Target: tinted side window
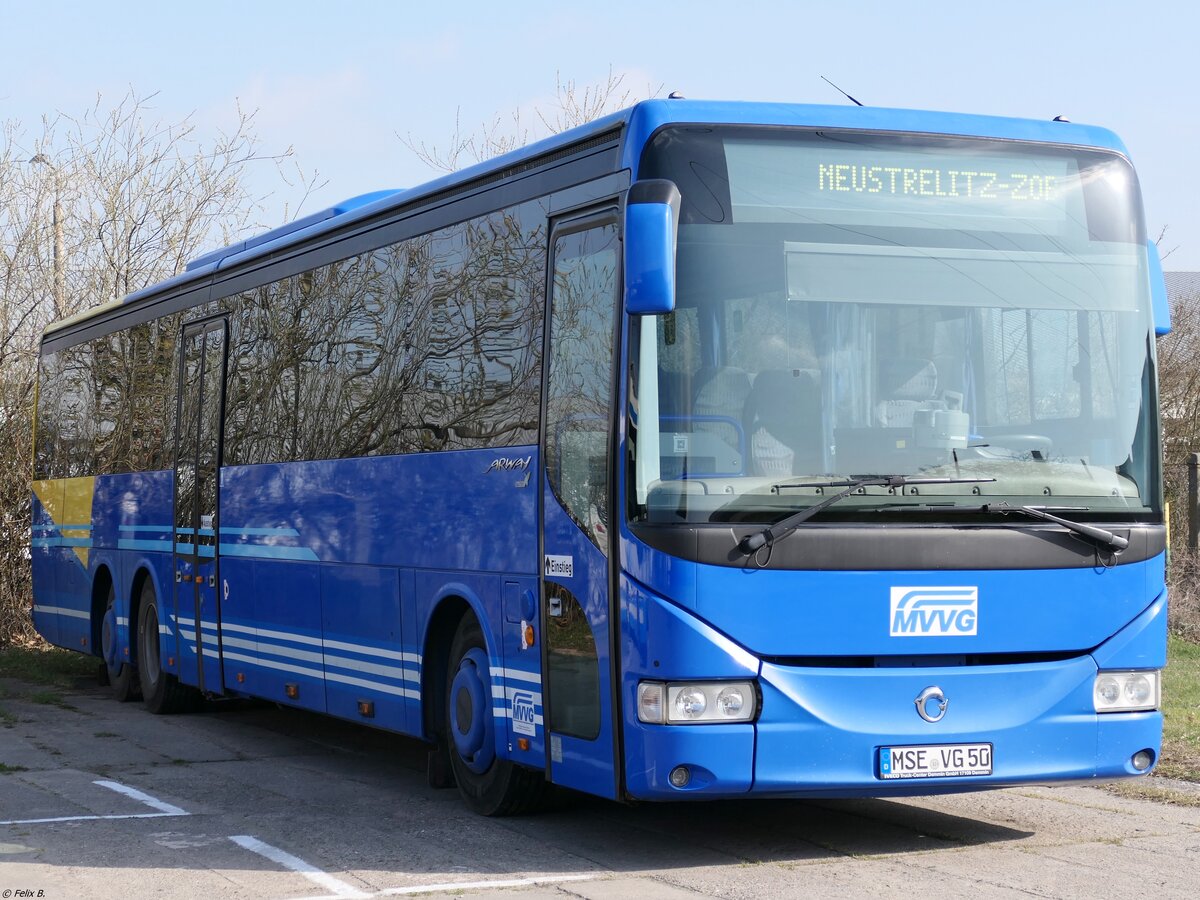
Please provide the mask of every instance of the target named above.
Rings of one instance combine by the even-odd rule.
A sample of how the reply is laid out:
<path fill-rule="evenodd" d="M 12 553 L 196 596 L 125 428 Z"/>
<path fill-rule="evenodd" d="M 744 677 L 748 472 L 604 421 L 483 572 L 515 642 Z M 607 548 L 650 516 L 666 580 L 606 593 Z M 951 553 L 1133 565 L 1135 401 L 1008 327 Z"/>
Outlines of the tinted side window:
<path fill-rule="evenodd" d="M 61 422 L 60 414 L 62 403 L 62 353 L 55 353 L 40 357 L 36 420 L 34 476 L 38 480 L 61 477 L 63 468 Z"/>
<path fill-rule="evenodd" d="M 133 363 L 130 332 L 116 332 L 91 342 L 93 365 L 93 387 L 96 404 L 95 449 L 96 456 L 94 474 L 106 474 L 130 471 L 130 430 L 133 424 L 130 407 Z"/>
<path fill-rule="evenodd" d="M 545 261 L 544 209 L 534 201 L 325 266 L 224 301 L 232 315 L 225 453 L 229 465 L 512 445 L 536 442 Z"/>
<path fill-rule="evenodd" d="M 84 342 L 61 351 L 61 391 L 58 408 L 59 448 L 61 454 L 60 477 L 92 476 L 96 469 L 96 407 L 92 343 Z"/>

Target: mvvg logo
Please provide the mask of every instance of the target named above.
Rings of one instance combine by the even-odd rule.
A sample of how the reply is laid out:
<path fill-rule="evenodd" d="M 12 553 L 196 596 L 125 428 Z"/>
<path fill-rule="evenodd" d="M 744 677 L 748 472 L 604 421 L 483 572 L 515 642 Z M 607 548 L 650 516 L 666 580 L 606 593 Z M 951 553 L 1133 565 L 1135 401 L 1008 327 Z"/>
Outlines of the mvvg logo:
<path fill-rule="evenodd" d="M 512 697 L 512 728 L 515 733 L 530 735 L 536 735 L 535 706 L 533 695 L 527 692 L 515 692 Z"/>
<path fill-rule="evenodd" d="M 978 587 L 900 587 L 892 586 L 890 596 L 890 636 L 971 636 L 977 634 Z"/>

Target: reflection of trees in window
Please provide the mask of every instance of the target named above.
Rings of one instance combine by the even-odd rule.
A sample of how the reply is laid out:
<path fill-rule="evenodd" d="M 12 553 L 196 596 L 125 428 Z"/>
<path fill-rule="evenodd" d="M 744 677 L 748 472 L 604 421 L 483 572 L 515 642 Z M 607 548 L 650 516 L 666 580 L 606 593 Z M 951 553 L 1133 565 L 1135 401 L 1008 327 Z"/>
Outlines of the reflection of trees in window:
<path fill-rule="evenodd" d="M 134 328 L 133 400 L 130 406 L 133 425 L 131 437 L 131 471 L 168 469 L 172 463 L 173 425 L 175 417 L 176 345 L 181 318 L 176 314 Z"/>
<path fill-rule="evenodd" d="M 540 360 L 540 328 L 544 271 L 544 214 L 538 204 L 527 204 L 341 261 L 244 294 L 226 303 L 232 314 L 226 457 L 230 464 L 343 457 L 530 443 L 536 440 Z"/>
<path fill-rule="evenodd" d="M 172 316 L 72 346 L 46 357 L 41 361 L 38 410 L 37 461 L 38 477 L 71 477 L 164 469 L 171 465 L 168 427 L 175 422 L 173 367 L 178 316 Z"/>
<path fill-rule="evenodd" d="M 131 374 L 130 343 L 128 332 L 117 332 L 92 341 L 92 374 L 96 416 L 95 431 L 96 474 L 127 470 L 130 421 L 127 409 L 122 409 L 130 395 Z"/>
<path fill-rule="evenodd" d="M 411 345 L 419 354 L 410 364 L 419 373 L 413 398 L 412 420 L 421 430 L 418 438 L 425 449 L 448 449 L 531 443 L 536 440 L 540 360 L 540 324 L 545 263 L 541 209 L 531 204 L 520 210 L 495 214 L 438 232 L 430 244 L 425 285 L 403 299 L 413 306 L 414 318 L 428 323 L 428 343 Z M 522 212 L 532 227 L 521 227 Z"/>
<path fill-rule="evenodd" d="M 607 460 L 612 376 L 614 314 L 616 297 L 617 251 L 616 228 L 610 225 L 566 236 L 555 242 L 555 265 L 552 303 L 551 352 L 547 402 L 547 463 L 552 486 L 569 513 L 600 548 L 605 549 L 608 514 Z"/>
<path fill-rule="evenodd" d="M 230 463 L 282 461 L 298 458 L 296 454 L 299 397 L 297 389 L 301 358 L 309 350 L 315 334 L 305 316 L 306 311 L 292 301 L 293 278 L 253 289 L 230 300 L 232 344 L 229 351 L 227 396 L 226 457 Z"/>
<path fill-rule="evenodd" d="M 545 266 L 545 211 L 537 200 L 325 266 L 224 299 L 220 308 L 230 316 L 225 461 L 235 464 L 361 456 L 532 443 L 537 440 Z M 215 314 L 211 303 L 62 350 L 44 360 L 39 411 L 38 471 L 62 476 L 161 469 L 173 465 L 178 341 L 180 324 Z"/>
<path fill-rule="evenodd" d="M 61 418 L 64 382 L 62 370 L 63 353 L 54 353 L 43 356 L 39 362 L 39 376 L 35 441 L 35 478 L 42 479 L 62 477 L 65 461 L 63 457 Z"/>
<path fill-rule="evenodd" d="M 93 374 L 92 376 L 93 352 L 92 343 L 85 342 L 60 351 L 62 366 L 60 371 L 61 383 L 58 411 L 61 463 L 59 471 L 62 477 L 95 475 L 96 411 Z"/>

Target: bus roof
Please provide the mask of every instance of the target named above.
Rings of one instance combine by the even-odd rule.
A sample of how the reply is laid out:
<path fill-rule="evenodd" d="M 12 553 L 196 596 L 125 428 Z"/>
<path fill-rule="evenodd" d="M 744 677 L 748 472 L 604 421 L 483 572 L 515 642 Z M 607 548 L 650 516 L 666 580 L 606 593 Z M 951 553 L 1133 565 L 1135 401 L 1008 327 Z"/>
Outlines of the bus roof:
<path fill-rule="evenodd" d="M 44 337 L 189 285 L 198 286 L 221 271 L 302 243 L 320 235 L 454 189 L 484 178 L 501 178 L 535 160 L 623 128 L 621 165 L 636 177 L 642 149 L 658 128 L 673 124 L 741 124 L 884 131 L 978 137 L 1092 147 L 1128 154 L 1120 139 L 1108 129 L 1056 120 L 1032 120 L 968 114 L 868 107 L 673 99 L 643 101 L 629 108 L 410 189 L 378 191 L 348 199 L 329 208 L 190 260 L 183 272 L 126 296 L 47 325 Z"/>

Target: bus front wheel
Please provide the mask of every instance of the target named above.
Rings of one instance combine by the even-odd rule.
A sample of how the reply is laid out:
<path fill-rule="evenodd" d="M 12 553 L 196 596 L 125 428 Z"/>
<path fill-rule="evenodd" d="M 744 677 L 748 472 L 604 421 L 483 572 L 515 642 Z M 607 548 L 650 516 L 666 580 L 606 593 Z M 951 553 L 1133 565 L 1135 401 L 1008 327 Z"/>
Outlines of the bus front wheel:
<path fill-rule="evenodd" d="M 548 785 L 542 773 L 519 766 L 496 756 L 496 721 L 492 708 L 492 686 L 488 656 L 480 625 L 473 615 L 468 614 L 461 620 L 452 643 L 445 694 L 446 741 L 453 773 L 461 795 L 470 810 L 485 816 L 507 816 L 531 812 L 542 804 L 548 791 Z"/>

